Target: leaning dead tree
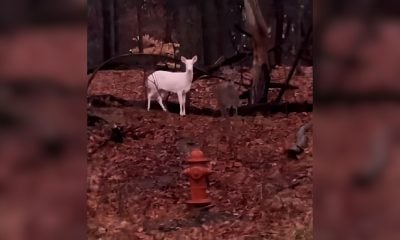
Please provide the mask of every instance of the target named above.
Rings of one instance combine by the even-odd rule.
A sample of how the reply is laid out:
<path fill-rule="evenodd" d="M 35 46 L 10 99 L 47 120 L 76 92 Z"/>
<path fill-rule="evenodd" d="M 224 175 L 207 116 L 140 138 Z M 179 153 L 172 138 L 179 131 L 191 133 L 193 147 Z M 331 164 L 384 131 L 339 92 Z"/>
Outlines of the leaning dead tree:
<path fill-rule="evenodd" d="M 261 72 L 265 71 L 269 72 L 268 68 L 269 64 L 268 59 L 268 50 L 273 47 L 273 43 L 272 38 L 269 38 L 269 34 L 272 28 L 268 26 L 263 15 L 259 4 L 259 0 L 244 0 L 244 14 L 246 27 L 248 32 L 252 35 L 253 51 L 253 58 L 252 69 L 253 81 L 250 92 L 251 98 L 250 97 L 251 104 L 259 103 L 265 95 L 267 86 L 264 76 Z"/>

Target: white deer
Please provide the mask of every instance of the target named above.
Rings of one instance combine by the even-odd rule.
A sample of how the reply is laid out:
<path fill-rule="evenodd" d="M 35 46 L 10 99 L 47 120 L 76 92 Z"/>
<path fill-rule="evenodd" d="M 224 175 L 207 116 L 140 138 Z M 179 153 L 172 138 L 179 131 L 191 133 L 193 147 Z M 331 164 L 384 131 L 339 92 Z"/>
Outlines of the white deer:
<path fill-rule="evenodd" d="M 148 105 L 147 110 L 150 111 L 150 103 L 153 96 L 157 97 L 158 102 L 164 111 L 168 111 L 163 104 L 161 95 L 159 90 L 163 90 L 176 93 L 178 95 L 178 99 L 180 107 L 180 115 L 183 116 L 186 114 L 185 109 L 186 93 L 190 91 L 191 86 L 193 78 L 193 65 L 197 60 L 197 56 L 195 56 L 191 59 L 187 59 L 182 56 L 181 60 L 186 66 L 186 72 L 176 72 L 160 71 L 156 71 L 149 76 L 146 81 L 147 93 Z"/>

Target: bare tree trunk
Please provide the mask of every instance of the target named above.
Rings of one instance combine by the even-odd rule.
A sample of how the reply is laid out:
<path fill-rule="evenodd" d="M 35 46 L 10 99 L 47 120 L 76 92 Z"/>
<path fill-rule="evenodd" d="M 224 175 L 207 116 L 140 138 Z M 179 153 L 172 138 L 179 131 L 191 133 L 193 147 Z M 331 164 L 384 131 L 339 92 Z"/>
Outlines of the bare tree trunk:
<path fill-rule="evenodd" d="M 94 0 L 90 0 L 87 5 L 88 7 L 88 22 L 91 24 L 88 24 L 87 37 L 88 41 L 87 42 L 87 54 L 88 70 L 95 69 L 97 65 L 104 61 L 104 53 L 103 55 L 104 47 L 104 39 L 103 35 L 104 33 L 103 22 L 102 5 L 101 1 Z"/>
<path fill-rule="evenodd" d="M 119 52 L 118 35 L 118 23 L 119 19 L 118 4 L 120 1 L 116 1 L 114 0 L 113 3 L 113 26 L 112 24 L 113 30 L 114 39 L 113 46 L 113 56 L 116 55 L 120 54 Z"/>
<path fill-rule="evenodd" d="M 143 53 L 143 40 L 142 23 L 142 10 L 143 0 L 139 0 L 137 3 L 137 7 L 136 8 L 137 12 L 137 16 L 138 32 L 138 43 L 139 53 Z"/>
<path fill-rule="evenodd" d="M 299 12 L 296 19 L 295 32 L 295 48 L 296 48 L 295 52 L 298 52 L 302 45 L 302 35 L 301 33 L 302 21 L 304 17 L 304 6 L 303 4 L 303 8 L 299 7 Z M 298 75 L 304 75 L 304 73 L 301 67 L 302 67 L 302 62 L 301 57 L 297 66 L 295 74 Z"/>
<path fill-rule="evenodd" d="M 108 59 L 114 55 L 115 32 L 114 29 L 114 1 L 112 0 L 102 0 L 103 25 L 103 60 Z"/>
<path fill-rule="evenodd" d="M 177 31 L 177 39 L 180 45 L 179 52 L 180 50 L 180 56 L 184 56 L 191 59 L 194 55 L 198 55 L 198 63 L 204 63 L 203 52 L 203 38 L 201 28 L 202 30 L 201 12 L 197 1 L 181 0 L 178 2 L 182 5 L 178 6 L 176 19 L 178 24 L 176 25 Z"/>
<path fill-rule="evenodd" d="M 262 75 L 262 67 L 265 63 L 268 67 L 269 65 L 267 54 L 268 49 L 272 47 L 271 41 L 268 37 L 268 27 L 260 9 L 259 2 L 256 0 L 245 0 L 244 5 L 246 20 L 246 26 L 248 31 L 252 34 L 253 46 L 253 65 L 252 70 L 253 80 L 251 90 L 251 99 L 250 103 L 253 104 L 258 103 L 264 97 L 265 89 L 265 83 L 264 79 Z"/>
<path fill-rule="evenodd" d="M 229 21 L 227 13 L 226 15 L 227 9 L 229 12 L 229 6 L 227 6 L 226 1 L 227 0 L 218 0 L 217 2 L 216 0 L 217 16 L 217 20 L 219 23 L 218 40 L 217 44 L 220 51 L 220 55 L 227 56 L 227 57 L 231 56 L 231 54 L 227 54 L 228 51 L 227 51 L 226 47 L 230 47 L 230 43 L 231 41 L 228 29 L 229 29 Z"/>
<path fill-rule="evenodd" d="M 203 49 L 204 51 L 204 65 L 211 65 L 220 57 L 221 53 L 221 49 L 219 43 L 220 39 L 219 32 L 219 24 L 215 24 L 218 22 L 217 13 L 217 8 L 215 0 L 209 0 L 205 1 L 202 1 L 201 6 L 202 13 L 201 15 L 202 19 L 203 41 L 206 45 Z"/>
<path fill-rule="evenodd" d="M 184 56 L 191 59 L 194 55 L 198 55 L 198 63 L 204 63 L 203 52 L 203 38 L 201 28 L 202 30 L 202 18 L 200 9 L 199 2 L 195 1 L 185 0 L 176 0 L 176 3 L 179 3 L 178 6 L 176 18 L 177 22 L 176 28 L 177 28 L 177 39 L 180 45 L 179 52 L 179 56 Z M 186 98 L 186 109 L 188 113 L 190 110 L 191 95 L 188 91 Z"/>
<path fill-rule="evenodd" d="M 274 0 L 276 21 L 276 40 L 275 38 L 276 43 L 276 47 L 277 47 L 274 53 L 275 59 L 275 64 L 279 66 L 282 65 L 282 46 L 283 38 L 282 40 L 283 30 L 283 4 L 281 0 Z"/>

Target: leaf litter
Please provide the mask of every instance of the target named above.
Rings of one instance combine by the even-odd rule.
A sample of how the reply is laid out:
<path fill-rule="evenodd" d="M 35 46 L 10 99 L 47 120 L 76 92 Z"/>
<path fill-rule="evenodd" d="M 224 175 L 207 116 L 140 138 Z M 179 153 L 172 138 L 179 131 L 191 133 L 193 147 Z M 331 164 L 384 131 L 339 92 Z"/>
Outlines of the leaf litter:
<path fill-rule="evenodd" d="M 88 234 L 90 239 L 312 239 L 312 158 L 313 138 L 298 161 L 290 161 L 284 151 L 292 144 L 299 127 L 313 120 L 311 113 L 274 114 L 268 117 L 258 116 L 240 116 L 233 118 L 221 118 L 189 114 L 184 117 L 154 109 L 149 112 L 143 108 L 113 106 L 101 109 L 103 118 L 109 122 L 88 127 L 88 181 L 87 200 Z M 187 155 L 194 147 L 199 147 L 211 162 L 213 172 L 210 177 L 209 191 L 213 207 L 206 211 L 191 209 L 185 205 L 190 190 L 188 180 L 182 173 Z M 90 94 L 109 94 L 127 100 L 144 100 L 142 80 L 142 73 L 133 70 L 122 73 L 117 71 L 100 71 L 91 89 Z M 216 108 L 216 101 L 212 97 L 213 88 L 210 83 L 205 84 L 200 82 L 193 85 L 196 90 L 192 97 L 195 103 L 204 107 L 212 106 Z M 110 130 L 115 122 L 124 133 L 123 143 L 117 143 L 109 140 Z M 309 92 L 301 93 L 307 97 Z"/>

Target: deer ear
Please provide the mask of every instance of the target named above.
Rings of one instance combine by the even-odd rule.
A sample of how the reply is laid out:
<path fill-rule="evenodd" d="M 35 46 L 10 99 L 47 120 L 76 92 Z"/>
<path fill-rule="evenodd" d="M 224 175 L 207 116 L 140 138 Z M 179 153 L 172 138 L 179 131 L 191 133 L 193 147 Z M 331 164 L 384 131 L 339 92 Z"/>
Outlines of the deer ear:
<path fill-rule="evenodd" d="M 192 58 L 193 62 L 194 64 L 197 60 L 197 55 L 196 55 Z"/>
<path fill-rule="evenodd" d="M 186 63 L 186 59 L 187 60 L 184 56 L 181 56 L 181 62 Z"/>

